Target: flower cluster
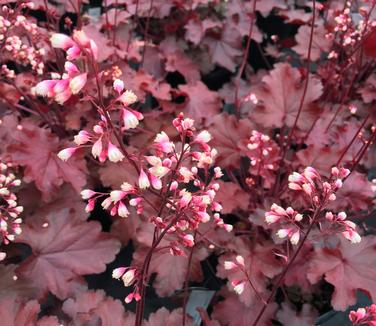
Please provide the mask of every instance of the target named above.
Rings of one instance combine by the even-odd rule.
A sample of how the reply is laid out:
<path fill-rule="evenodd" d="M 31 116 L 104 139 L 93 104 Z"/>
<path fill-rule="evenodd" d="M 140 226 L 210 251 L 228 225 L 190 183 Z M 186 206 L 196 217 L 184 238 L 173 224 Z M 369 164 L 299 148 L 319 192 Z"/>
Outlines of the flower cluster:
<path fill-rule="evenodd" d="M 16 178 L 11 169 L 12 165 L 1 162 L 0 165 L 0 235 L 0 243 L 8 244 L 16 238 L 14 237 L 22 232 L 20 225 L 22 223 L 22 219 L 18 216 L 23 212 L 23 207 L 17 204 L 17 198 L 13 191 L 13 188 L 18 186 L 21 184 L 21 180 Z M 5 257 L 5 253 L 0 252 L 0 260 L 3 260 Z"/>
<path fill-rule="evenodd" d="M 104 199 L 101 204 L 104 209 L 109 210 L 111 215 L 117 215 L 121 217 L 126 217 L 130 215 L 130 207 L 134 207 L 138 215 L 144 211 L 144 205 L 148 205 L 147 194 L 156 191 L 160 191 L 164 200 L 164 205 L 169 213 L 150 216 L 149 220 L 155 227 L 159 234 L 169 234 L 169 250 L 172 255 L 179 256 L 185 256 L 185 249 L 195 246 L 193 232 L 198 229 L 200 223 L 206 223 L 211 220 L 210 211 L 214 211 L 213 221 L 217 227 L 224 229 L 228 232 L 232 230 L 232 226 L 225 223 L 218 213 L 223 208 L 214 199 L 219 187 L 214 181 L 222 176 L 220 168 L 215 168 L 212 180 L 208 179 L 208 173 L 216 155 L 216 150 L 207 145 L 211 138 L 210 134 L 205 130 L 195 135 L 194 121 L 186 118 L 181 114 L 172 122 L 180 136 L 180 142 L 172 142 L 167 134 L 163 132 L 156 135 L 153 145 L 149 149 L 149 155 L 145 155 L 137 162 L 139 175 L 137 183 L 133 185 L 127 182 L 123 183 L 120 189 L 111 191 L 109 194 L 96 192 L 89 189 L 82 191 L 82 198 L 89 201 L 85 210 L 90 211 L 94 208 L 96 200 Z M 138 298 L 138 290 L 136 285 L 133 294 L 127 297 L 127 302 Z M 135 269 L 130 269 L 123 275 L 127 275 Z M 126 281 L 129 286 L 134 283 Z"/>
<path fill-rule="evenodd" d="M 333 214 L 332 212 L 327 212 L 325 216 L 325 219 L 330 222 L 330 226 L 336 230 L 339 229 L 344 237 L 353 243 L 358 243 L 362 240 L 361 239 L 360 235 L 356 232 L 356 225 L 354 222 L 348 221 L 346 220 L 347 216 L 345 212 L 341 212 L 337 214 Z"/>
<path fill-rule="evenodd" d="M 139 276 L 138 270 L 136 268 L 128 267 L 120 267 L 113 270 L 112 275 L 113 278 L 122 280 L 125 287 L 126 287 L 134 285 L 134 291 L 128 295 L 125 299 L 125 303 L 129 303 L 134 300 L 138 302 L 141 298 L 138 287 L 138 286 L 134 284 L 136 283 Z"/>
<path fill-rule="evenodd" d="M 226 261 L 224 262 L 224 266 L 225 270 L 233 270 L 237 269 L 243 272 L 246 278 L 242 279 L 237 279 L 232 281 L 231 284 L 232 285 L 235 292 L 239 295 L 243 293 L 245 286 L 249 279 L 249 277 L 245 268 L 245 264 L 244 259 L 242 256 L 239 255 L 235 257 L 235 261 Z"/>
<path fill-rule="evenodd" d="M 88 200 L 87 211 L 91 211 L 94 207 L 96 200 L 106 197 L 101 204 L 104 209 L 110 209 L 111 215 L 118 215 L 126 218 L 129 214 L 129 206 L 135 207 L 138 214 L 142 214 L 145 201 L 145 191 L 151 189 L 162 191 L 166 197 L 166 207 L 173 213 L 166 217 L 153 216 L 149 219 L 157 228 L 164 229 L 169 225 L 168 233 L 174 232 L 179 235 L 177 241 L 171 245 L 171 252 L 180 256 L 184 253 L 178 248 L 179 244 L 189 247 L 193 246 L 193 238 L 189 232 L 198 228 L 198 224 L 209 222 L 210 216 L 206 210 L 210 209 L 219 213 L 222 208 L 220 204 L 214 201 L 215 195 L 219 188 L 218 183 L 211 183 L 207 184 L 207 180 L 200 179 L 199 168 L 207 171 L 214 161 L 216 150 L 207 145 L 211 138 L 207 131 L 203 131 L 194 136 L 193 120 L 187 119 L 181 114 L 174 120 L 173 124 L 180 134 L 181 142 L 177 144 L 172 142 L 166 133 L 162 132 L 155 137 L 154 143 L 150 150 L 150 155 L 143 156 L 139 162 L 139 175 L 137 184 L 132 185 L 125 181 L 119 190 L 114 190 L 109 194 L 98 193 L 88 189 L 81 192 L 83 199 Z M 216 225 L 231 232 L 231 227 L 223 222 L 218 213 L 213 216 Z M 216 168 L 214 180 L 222 176 L 220 169 Z M 188 190 L 188 186 L 194 186 L 197 190 L 193 192 Z M 118 156 L 124 157 L 119 150 Z M 179 219 L 172 223 L 177 215 Z"/>
<path fill-rule="evenodd" d="M 363 308 L 359 308 L 355 311 L 351 311 L 349 315 L 349 318 L 352 323 L 353 326 L 359 326 L 363 325 L 374 326 L 376 325 L 376 304 L 371 304 L 373 305 Z"/>
<path fill-rule="evenodd" d="M 21 30 L 26 34 L 28 38 L 36 38 L 38 32 L 38 28 L 36 24 L 31 22 L 24 15 L 20 14 L 18 10 L 17 11 L 6 6 L 3 6 L 1 10 L 4 16 L 0 16 L 0 41 L 1 47 L 5 50 L 4 55 L 8 56 L 19 63 L 25 65 L 30 65 L 32 70 L 36 71 L 40 75 L 42 75 L 44 71 L 44 65 L 43 58 L 45 54 L 45 49 L 43 48 L 38 49 L 34 44 L 30 44 L 29 40 L 20 36 L 20 32 Z M 33 3 L 31 2 L 21 4 L 20 9 L 25 8 L 33 8 Z M 8 78 L 12 77 L 8 74 Z"/>
<path fill-rule="evenodd" d="M 79 148 L 87 147 L 92 143 L 91 149 L 91 153 L 94 158 L 98 158 L 100 162 L 105 162 L 107 158 L 111 161 L 116 163 L 123 160 L 124 156 L 118 147 L 112 141 L 111 137 L 112 135 L 111 128 L 109 128 L 107 120 L 102 116 L 102 120 L 98 124 L 93 127 L 93 133 L 82 130 L 74 137 L 74 141 L 77 146 L 68 148 L 61 150 L 58 154 L 59 158 L 65 161 L 69 159 Z"/>
<path fill-rule="evenodd" d="M 64 66 L 66 71 L 61 77 L 58 73 L 53 75 L 57 79 L 45 80 L 37 84 L 35 88 L 35 94 L 42 96 L 53 98 L 56 102 L 62 105 L 74 94 L 78 94 L 85 85 L 87 80 L 87 73 L 81 73 L 76 65 L 69 61 L 67 61 Z"/>
<path fill-rule="evenodd" d="M 280 158 L 279 153 L 279 148 L 277 144 L 267 135 L 255 130 L 253 130 L 247 146 L 248 151 L 246 153 L 250 160 L 250 166 L 249 171 L 251 175 L 262 176 L 265 180 L 265 186 L 270 187 L 270 181 L 272 176 L 271 172 L 277 170 L 279 165 Z"/>
<path fill-rule="evenodd" d="M 226 279 L 208 307 L 199 312 L 205 323 L 254 325 L 278 323 L 312 324 L 325 308 L 315 302 L 326 286 L 316 286 L 324 282 L 333 287 L 331 302 L 333 309 L 344 311 L 356 301 L 356 291 L 364 291 L 374 302 L 376 291 L 371 275 L 376 266 L 374 254 L 376 239 L 372 221 L 376 183 L 369 180 L 373 173 L 376 130 L 372 109 L 376 101 L 376 1 L 285 1 L 154 1 L 137 5 L 136 1 L 97 1 L 93 9 L 93 1 L 56 1 L 4 0 L 0 7 L 0 122 L 1 158 L 13 164 L 0 164 L 0 260 L 8 258 L 0 268 L 1 278 L 8 284 L 15 272 L 21 283 L 32 282 L 38 295 L 24 291 L 1 295 L 0 311 L 6 313 L 11 307 L 13 319 L 20 320 L 27 306 L 35 307 L 28 317 L 37 324 L 79 324 L 83 321 L 107 321 L 112 324 L 141 326 L 168 321 L 174 325 L 191 324 L 186 313 L 192 285 L 206 286 L 208 277 Z M 113 300 L 115 287 L 106 293 L 87 288 L 85 279 L 98 280 L 105 269 L 111 269 L 117 256 L 122 261 L 112 273 L 117 285 L 127 287 L 125 302 L 137 305 L 134 313 Z M 147 301 L 155 297 L 170 297 L 181 290 L 183 307 L 173 311 L 153 312 Z M 372 306 L 353 312 L 350 317 L 354 324 L 376 324 Z M 26 183 L 22 188 L 28 223 L 21 224 L 22 210 L 15 195 L 19 171 Z M 262 60 L 247 60 L 255 48 Z M 51 307 L 45 300 L 52 295 L 57 298 Z M 265 17 L 272 24 L 265 29 Z"/>
<path fill-rule="evenodd" d="M 303 215 L 294 210 L 293 208 L 289 207 L 286 210 L 274 203 L 271 207 L 271 211 L 265 213 L 265 219 L 268 224 L 272 224 L 280 221 L 284 225 L 286 225 L 286 228 L 282 228 L 278 230 L 277 235 L 280 238 L 284 238 L 288 237 L 291 243 L 295 245 L 299 242 L 300 236 L 300 228 L 297 222 L 299 222 L 303 219 Z"/>
<path fill-rule="evenodd" d="M 295 191 L 300 191 L 309 198 L 312 204 L 313 208 L 320 212 L 325 209 L 329 202 L 336 200 L 335 192 L 342 187 L 342 180 L 348 176 L 350 172 L 348 169 L 333 167 L 331 171 L 331 178 L 325 181 L 313 167 L 306 167 L 302 174 L 295 172 L 288 177 L 289 188 Z M 277 235 L 280 238 L 289 238 L 291 244 L 296 245 L 300 239 L 300 235 L 303 225 L 303 215 L 299 213 L 289 206 L 286 210 L 275 203 L 271 206 L 271 210 L 265 213 L 265 220 L 268 225 L 278 223 L 283 227 L 278 230 Z M 331 212 L 327 212 L 324 219 L 316 215 L 315 219 L 322 228 L 324 223 L 329 223 L 329 227 L 335 231 L 340 231 L 344 237 L 353 243 L 357 243 L 361 241 L 360 235 L 356 231 L 356 224 L 346 220 L 347 215 L 342 211 L 336 215 Z M 309 223 L 314 223 L 311 218 Z"/>
<path fill-rule="evenodd" d="M 51 36 L 50 40 L 52 47 L 64 50 L 67 56 L 67 60 L 72 61 L 85 56 L 96 59 L 98 55 L 98 48 L 95 42 L 86 35 L 84 31 L 80 30 L 75 30 L 72 37 L 62 34 L 56 33 Z"/>
<path fill-rule="evenodd" d="M 83 31 L 75 31 L 72 38 L 64 34 L 53 34 L 50 39 L 51 44 L 53 47 L 65 50 L 67 55 L 67 60 L 64 65 L 65 73 L 61 76 L 56 73 L 52 76 L 56 78 L 49 80 L 45 80 L 37 84 L 35 88 L 35 94 L 52 98 L 58 103 L 62 105 L 73 95 L 78 94 L 86 84 L 87 80 L 87 73 L 82 73 L 77 66 L 70 61 L 85 57 L 96 58 L 98 50 L 97 46 L 93 40 L 89 39 Z"/>
<path fill-rule="evenodd" d="M 348 176 L 350 172 L 348 169 L 342 168 L 333 167 L 331 171 L 331 176 L 328 180 L 324 180 L 315 169 L 311 167 L 306 167 L 302 174 L 295 172 L 289 176 L 288 180 L 289 182 L 288 186 L 291 190 L 303 192 L 311 201 L 314 207 L 320 206 L 324 207 L 331 201 L 336 200 L 335 192 L 342 187 L 343 183 L 342 180 Z"/>

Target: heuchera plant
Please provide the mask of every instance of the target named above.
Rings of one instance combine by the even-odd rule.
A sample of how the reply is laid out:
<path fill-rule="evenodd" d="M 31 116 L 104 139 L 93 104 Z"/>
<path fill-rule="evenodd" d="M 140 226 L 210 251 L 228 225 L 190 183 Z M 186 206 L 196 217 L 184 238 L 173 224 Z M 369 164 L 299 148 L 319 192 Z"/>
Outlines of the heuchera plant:
<path fill-rule="evenodd" d="M 2 325 L 148 325 L 221 325 L 226 326 L 273 325 L 313 325 L 319 316 L 331 310 L 344 311 L 355 304 L 360 290 L 372 301 L 376 300 L 375 166 L 376 37 L 376 1 L 205 0 L 185 1 L 104 0 L 34 1 L 0 1 L 0 142 L 0 316 Z M 349 325 L 376 325 L 376 309 L 374 304 L 347 312 Z M 201 293 L 208 306 L 195 299 Z"/>

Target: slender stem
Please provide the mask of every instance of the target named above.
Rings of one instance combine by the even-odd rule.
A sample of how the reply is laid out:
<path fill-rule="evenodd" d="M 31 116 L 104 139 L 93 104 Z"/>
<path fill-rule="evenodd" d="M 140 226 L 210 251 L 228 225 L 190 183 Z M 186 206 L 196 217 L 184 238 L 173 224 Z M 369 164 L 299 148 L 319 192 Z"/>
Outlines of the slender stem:
<path fill-rule="evenodd" d="M 136 4 L 134 17 L 133 22 L 132 20 L 133 25 L 137 24 L 138 18 L 139 2 L 139 0 L 136 0 Z M 132 39 L 133 32 L 135 32 L 135 28 L 132 28 L 132 32 L 129 32 L 129 34 L 127 42 L 126 51 L 128 55 L 129 48 L 131 41 L 131 37 Z M 137 22 L 134 22 L 135 21 Z"/>
<path fill-rule="evenodd" d="M 108 14 L 108 4 L 107 0 L 104 0 L 105 8 L 106 6 L 105 10 L 105 14 L 106 28 L 106 33 L 109 38 L 110 36 L 110 32 L 109 30 L 110 26 Z"/>
<path fill-rule="evenodd" d="M 355 169 L 360 162 L 369 147 L 374 141 L 376 137 L 376 128 L 375 128 L 370 138 L 365 144 L 359 152 L 359 154 L 356 160 L 352 166 L 350 170 L 351 170 L 350 174 L 343 180 L 343 182 L 348 178 Z"/>
<path fill-rule="evenodd" d="M 238 98 L 239 94 L 240 79 L 245 68 L 246 64 L 249 54 L 250 47 L 252 36 L 254 23 L 256 12 L 256 8 L 257 0 L 253 0 L 253 4 L 252 9 L 250 21 L 248 37 L 241 65 L 238 71 L 237 75 L 235 79 L 235 99 L 234 99 L 236 114 L 239 119 L 240 117 L 240 102 Z"/>
<path fill-rule="evenodd" d="M 286 142 L 283 158 L 284 158 L 286 151 L 286 150 L 289 146 L 293 135 L 297 127 L 297 123 L 301 114 L 304 105 L 304 101 L 306 96 L 307 91 L 309 82 L 309 76 L 311 60 L 311 56 L 313 39 L 314 30 L 316 13 L 316 0 L 313 0 L 313 8 L 312 19 L 310 35 L 308 50 L 307 58 L 306 77 L 302 96 L 300 102 L 298 112 L 295 119 L 293 126 L 289 134 L 288 138 Z"/>
<path fill-rule="evenodd" d="M 115 8 L 115 14 L 113 30 L 113 34 L 112 45 L 115 46 L 116 44 L 116 35 L 117 27 L 118 11 L 118 0 L 116 0 L 115 3 L 116 7 Z"/>
<path fill-rule="evenodd" d="M 152 246 L 149 251 L 145 258 L 144 263 L 141 269 L 141 276 L 140 293 L 141 299 L 136 307 L 136 313 L 135 326 L 141 326 L 143 316 L 145 301 L 145 280 L 147 280 L 149 268 L 153 252 L 156 247 L 168 230 L 170 228 L 174 225 L 181 216 L 181 214 L 178 214 L 163 231 L 158 239 L 156 237 L 156 229 L 155 227 Z M 160 207 L 158 214 L 158 216 L 161 216 L 165 207 L 166 203 L 169 202 L 168 197 L 168 193 L 177 171 L 180 165 L 183 160 L 185 152 L 185 133 L 181 136 L 182 144 L 183 149 L 177 162 L 176 166 L 171 175 L 170 180 L 165 190 Z"/>
<path fill-rule="evenodd" d="M 130 156 L 126 149 L 121 136 L 116 130 L 116 129 L 113 125 L 108 110 L 106 110 L 102 93 L 102 89 L 99 80 L 98 76 L 99 74 L 99 69 L 97 63 L 94 59 L 94 57 L 92 54 L 92 59 L 91 61 L 94 72 L 98 94 L 100 104 L 103 109 L 102 110 L 104 114 L 103 114 L 106 120 L 106 121 L 111 128 L 115 137 L 116 138 L 123 153 L 130 164 L 134 167 L 138 174 L 140 170 L 136 163 Z"/>
<path fill-rule="evenodd" d="M 135 326 L 141 326 L 143 317 L 143 299 L 145 295 L 145 270 L 149 267 L 153 252 L 171 227 L 178 221 L 182 214 L 178 214 L 167 226 L 161 233 L 159 237 L 154 241 L 145 258 L 143 266 L 141 270 L 140 291 L 141 300 L 139 302 L 136 308 L 136 313 Z"/>
<path fill-rule="evenodd" d="M 190 268 L 192 263 L 193 253 L 195 246 L 193 246 L 190 250 L 188 261 L 187 269 L 185 278 L 184 287 L 184 292 L 183 311 L 183 318 L 182 325 L 185 326 L 186 324 L 186 309 L 188 298 L 188 288 L 189 282 Z M 194 234 L 194 243 L 196 243 L 196 237 L 197 231 L 195 231 Z"/>
<path fill-rule="evenodd" d="M 265 305 L 267 305 L 267 303 L 263 298 L 259 292 L 258 292 L 253 283 L 251 280 L 251 279 L 249 275 L 246 270 L 243 270 L 243 271 L 245 274 L 247 278 L 247 280 L 253 290 L 260 301 Z"/>
<path fill-rule="evenodd" d="M 344 107 L 344 103 L 349 96 L 352 89 L 352 87 L 358 75 L 355 73 L 345 94 L 342 98 L 341 102 L 339 106 L 331 120 L 328 125 L 325 131 L 325 133 L 327 133 L 330 127 L 335 120 L 339 113 L 343 108 Z"/>
<path fill-rule="evenodd" d="M 256 326 L 260 320 L 269 304 L 274 297 L 276 293 L 276 292 L 282 283 L 284 279 L 285 276 L 301 251 L 312 229 L 315 224 L 317 218 L 321 212 L 323 207 L 319 206 L 315 211 L 314 213 L 310 224 L 296 251 L 294 253 L 292 257 L 289 261 L 285 268 L 280 275 L 269 296 L 266 300 L 265 303 L 258 314 L 252 326 Z"/>
<path fill-rule="evenodd" d="M 316 0 L 313 0 L 313 8 L 311 28 L 307 57 L 306 76 L 303 92 L 300 102 L 297 114 L 292 128 L 285 143 L 283 142 L 284 136 L 282 132 L 280 133 L 282 142 L 282 146 L 281 165 L 283 164 L 288 149 L 293 135 L 297 127 L 297 123 L 303 108 L 304 102 L 306 95 L 308 87 L 309 79 L 309 75 L 311 60 L 311 54 L 313 39 L 314 28 L 316 13 Z M 276 178 L 273 189 L 273 194 L 275 194 L 277 190 L 277 187 L 282 169 L 280 168 L 278 174 L 277 172 Z"/>
<path fill-rule="evenodd" d="M 151 12 L 153 8 L 153 0 L 150 0 L 150 4 L 148 12 L 148 15 L 145 28 L 144 35 L 144 44 L 143 48 L 142 57 L 140 65 L 141 68 L 144 62 L 145 57 L 147 48 L 148 36 L 149 26 L 150 24 Z"/>
<path fill-rule="evenodd" d="M 339 166 L 341 164 L 342 160 L 349 149 L 357 138 L 363 128 L 368 120 L 371 114 L 370 112 L 366 117 L 361 125 L 358 129 L 354 136 L 350 142 L 344 150 L 338 160 L 336 164 L 336 166 Z"/>

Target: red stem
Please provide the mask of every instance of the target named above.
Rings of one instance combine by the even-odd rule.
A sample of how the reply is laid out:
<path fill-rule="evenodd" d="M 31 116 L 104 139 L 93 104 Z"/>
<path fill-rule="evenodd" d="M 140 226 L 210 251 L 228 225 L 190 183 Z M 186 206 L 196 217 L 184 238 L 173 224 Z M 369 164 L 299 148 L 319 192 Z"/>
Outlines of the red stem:
<path fill-rule="evenodd" d="M 359 152 L 359 154 L 356 161 L 354 163 L 351 168 L 351 172 L 350 173 L 343 181 L 343 182 L 348 178 L 358 165 L 365 154 L 368 148 L 374 141 L 376 137 L 376 128 L 375 128 L 370 138 L 365 144 Z"/>
<path fill-rule="evenodd" d="M 361 125 L 350 142 L 344 150 L 341 155 L 336 164 L 337 167 L 340 166 L 342 160 L 349 149 L 357 138 L 359 134 L 365 125 L 369 118 L 371 114 L 370 112 L 366 117 Z"/>
<path fill-rule="evenodd" d="M 185 280 L 184 285 L 184 292 L 183 311 L 183 318 L 182 325 L 185 326 L 186 324 L 186 307 L 188 299 L 188 289 L 189 281 L 190 269 L 192 261 L 193 253 L 195 246 L 193 246 L 190 250 L 188 261 L 188 263 Z M 194 234 L 194 243 L 196 243 L 196 237 L 197 231 L 195 231 Z"/>
<path fill-rule="evenodd" d="M 140 291 L 141 300 L 138 303 L 136 309 L 136 313 L 135 326 L 141 326 L 143 317 L 144 302 L 145 292 L 145 282 L 147 273 L 145 273 L 149 266 L 154 251 L 165 235 L 172 226 L 178 221 L 182 214 L 178 214 L 167 226 L 161 233 L 159 237 L 154 241 L 145 258 L 143 266 L 141 270 Z"/>
<path fill-rule="evenodd" d="M 285 276 L 289 270 L 299 254 L 303 247 L 311 231 L 312 230 L 317 218 L 321 212 L 323 207 L 319 206 L 321 207 L 316 208 L 310 224 L 304 236 L 297 249 L 294 253 L 292 257 L 279 277 L 276 284 L 274 285 L 272 290 L 264 305 L 261 309 L 256 318 L 252 326 L 256 326 L 262 317 L 267 307 L 276 294 L 276 292 L 282 283 L 284 279 Z"/>
<path fill-rule="evenodd" d="M 300 102 L 298 112 L 296 117 L 292 128 L 290 132 L 286 143 L 282 160 L 284 159 L 286 151 L 290 144 L 291 140 L 296 128 L 297 128 L 297 123 L 298 121 L 303 108 L 304 102 L 306 95 L 308 87 L 309 79 L 309 75 L 311 59 L 311 54 L 313 39 L 314 28 L 316 12 L 316 0 L 313 0 L 313 9 L 312 20 L 310 36 L 308 50 L 307 59 L 306 78 L 303 93 Z"/>
<path fill-rule="evenodd" d="M 153 0 L 150 0 L 150 4 L 148 12 L 148 15 L 145 28 L 144 35 L 144 44 L 142 53 L 142 57 L 140 65 L 141 68 L 143 65 L 147 48 L 148 34 L 149 26 L 150 24 L 151 12 L 153 8 Z"/>
<path fill-rule="evenodd" d="M 241 65 L 238 71 L 237 75 L 235 79 L 235 97 L 234 101 L 236 114 L 239 119 L 240 117 L 240 102 L 238 98 L 239 93 L 239 89 L 241 76 L 245 68 L 248 56 L 252 37 L 254 22 L 255 17 L 256 13 L 256 8 L 257 0 L 254 0 L 253 3 L 251 16 L 250 21 L 248 37 Z"/>
<path fill-rule="evenodd" d="M 293 135 L 296 128 L 298 120 L 302 111 L 308 87 L 309 79 L 309 75 L 311 59 L 311 54 L 313 39 L 314 26 L 315 22 L 316 10 L 316 0 L 313 0 L 313 10 L 311 27 L 309 43 L 307 58 L 306 77 L 302 96 L 300 102 L 298 112 L 296 117 L 292 128 L 288 136 L 286 143 L 283 142 L 284 136 L 282 132 L 280 134 L 282 142 L 282 148 L 281 165 L 283 164 L 285 157 Z M 275 194 L 277 190 L 277 187 L 282 169 L 280 168 L 275 181 L 272 193 Z"/>
<path fill-rule="evenodd" d="M 115 16 L 113 30 L 113 34 L 112 45 L 115 46 L 116 44 L 116 30 L 117 26 L 118 10 L 118 0 L 116 0 L 115 3 L 116 7 L 115 8 Z"/>
<path fill-rule="evenodd" d="M 331 120 L 328 125 L 325 131 L 325 133 L 327 133 L 330 127 L 335 120 L 337 116 L 342 109 L 344 105 L 344 103 L 350 94 L 350 92 L 352 89 L 352 87 L 358 75 L 355 73 L 345 94 L 342 98 L 341 102 L 339 106 Z"/>
<path fill-rule="evenodd" d="M 175 219 L 173 219 L 164 231 L 163 231 L 158 239 L 156 239 L 156 229 L 155 227 L 152 246 L 149 251 L 144 261 L 144 263 L 141 269 L 141 276 L 140 293 L 141 299 L 138 303 L 136 307 L 136 315 L 135 326 L 141 326 L 143 316 L 145 301 L 145 280 L 147 280 L 148 272 L 153 252 L 155 248 L 162 239 L 166 233 L 168 229 L 176 223 L 178 219 L 182 215 L 178 214 Z M 170 181 L 166 188 L 165 193 L 164 193 L 158 214 L 158 216 L 161 216 L 166 204 L 168 202 L 168 193 L 171 185 L 174 179 L 176 173 L 184 157 L 185 151 L 184 149 L 181 154 L 174 170 L 171 175 Z M 182 148 L 186 147 L 185 146 L 185 133 L 181 136 L 182 144 Z"/>

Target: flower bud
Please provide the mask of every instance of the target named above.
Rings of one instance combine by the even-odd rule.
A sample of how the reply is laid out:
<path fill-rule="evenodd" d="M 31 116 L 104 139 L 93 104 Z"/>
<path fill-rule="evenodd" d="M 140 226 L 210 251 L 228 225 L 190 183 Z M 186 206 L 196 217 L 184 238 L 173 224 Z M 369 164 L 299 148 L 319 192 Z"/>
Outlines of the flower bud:
<path fill-rule="evenodd" d="M 69 86 L 72 93 L 73 94 L 78 94 L 85 85 L 87 81 L 87 73 L 83 73 L 71 79 Z"/>
<path fill-rule="evenodd" d="M 124 82 L 122 80 L 118 79 L 117 79 L 113 82 L 113 86 L 114 90 L 120 94 L 124 89 Z"/>
<path fill-rule="evenodd" d="M 117 100 L 121 102 L 126 106 L 128 106 L 135 103 L 137 100 L 137 96 L 130 90 L 126 90 Z"/>
<path fill-rule="evenodd" d="M 95 195 L 97 193 L 89 189 L 85 189 L 83 190 L 82 190 L 80 194 L 81 194 L 82 199 L 85 200 L 89 199 Z"/>
<path fill-rule="evenodd" d="M 135 274 L 136 270 L 134 269 L 128 269 L 121 278 L 123 282 L 126 287 L 132 285 L 135 279 Z"/>
<path fill-rule="evenodd" d="M 141 189 L 145 189 L 151 186 L 150 185 L 149 179 L 146 173 L 141 169 L 138 181 L 138 184 Z"/>
<path fill-rule="evenodd" d="M 110 142 L 108 144 L 108 157 L 110 161 L 115 163 L 123 160 L 124 158 L 124 156 L 118 148 Z"/>
<path fill-rule="evenodd" d="M 124 218 L 128 216 L 129 215 L 129 211 L 124 203 L 120 201 L 118 206 L 118 210 L 117 212 L 120 217 L 124 217 Z"/>
<path fill-rule="evenodd" d="M 116 279 L 120 279 L 124 274 L 127 268 L 123 267 L 119 267 L 121 268 L 117 268 L 113 270 L 112 274 L 112 278 Z"/>
<path fill-rule="evenodd" d="M 77 149 L 78 148 L 70 147 L 72 148 L 67 148 L 60 151 L 57 155 L 61 160 L 66 161 L 72 156 Z"/>
<path fill-rule="evenodd" d="M 51 46 L 55 48 L 59 48 L 65 50 L 75 45 L 75 42 L 68 36 L 64 34 L 58 33 L 54 33 L 50 38 Z"/>

